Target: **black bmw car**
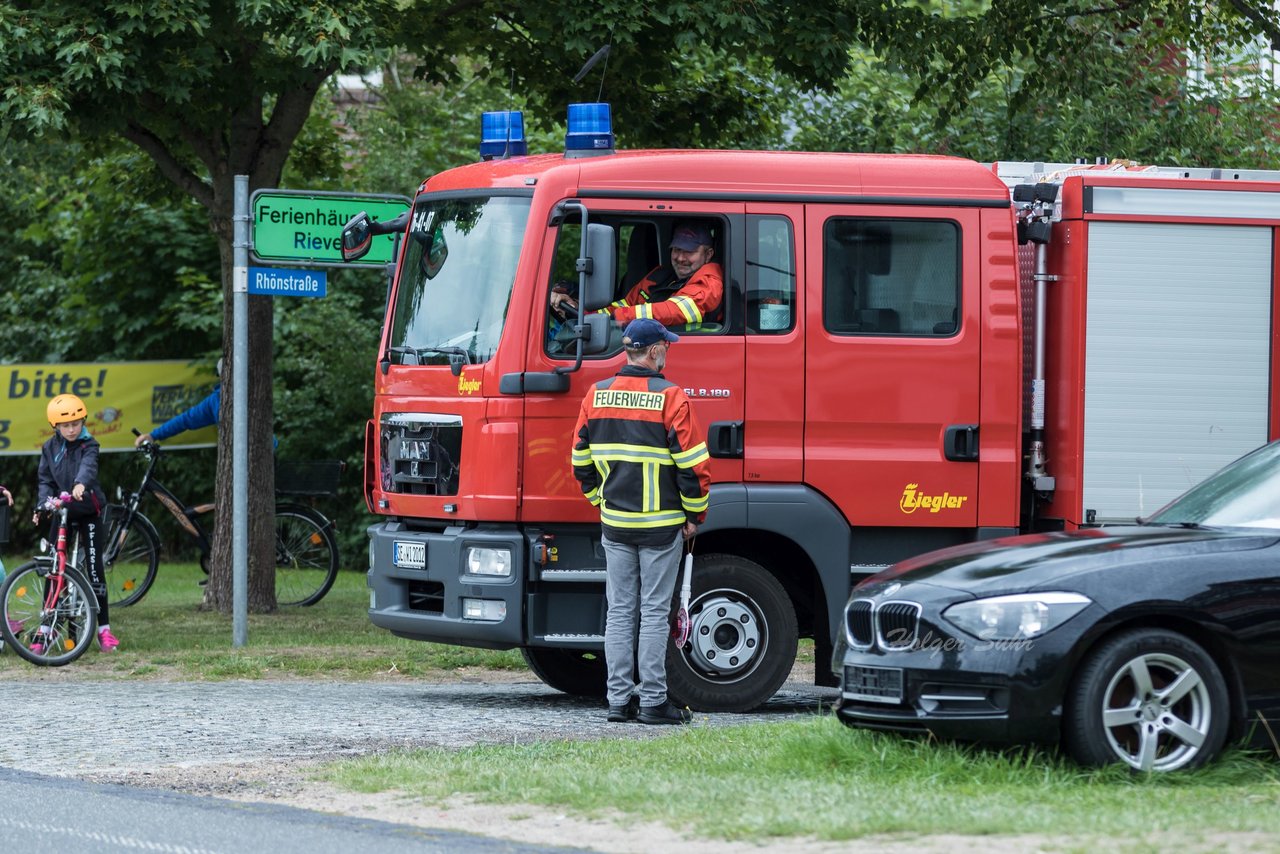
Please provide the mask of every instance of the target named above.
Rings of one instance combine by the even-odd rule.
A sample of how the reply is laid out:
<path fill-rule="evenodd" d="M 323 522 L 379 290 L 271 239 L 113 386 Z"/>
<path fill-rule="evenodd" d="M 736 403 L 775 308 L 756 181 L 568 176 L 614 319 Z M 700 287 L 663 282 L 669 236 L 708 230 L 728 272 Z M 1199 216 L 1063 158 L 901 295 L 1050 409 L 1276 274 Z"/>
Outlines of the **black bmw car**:
<path fill-rule="evenodd" d="M 1240 458 L 1138 525 L 1021 536 L 949 548 L 900 563 L 856 586 L 846 607 L 843 637 L 833 661 L 842 683 L 838 717 L 851 726 L 932 732 L 939 737 L 1002 743 L 1062 743 L 1075 759 L 1091 766 L 1121 761 L 1146 772 L 1196 767 L 1215 757 L 1226 742 L 1249 735 L 1267 744 L 1268 730 L 1280 739 L 1280 441 Z"/>

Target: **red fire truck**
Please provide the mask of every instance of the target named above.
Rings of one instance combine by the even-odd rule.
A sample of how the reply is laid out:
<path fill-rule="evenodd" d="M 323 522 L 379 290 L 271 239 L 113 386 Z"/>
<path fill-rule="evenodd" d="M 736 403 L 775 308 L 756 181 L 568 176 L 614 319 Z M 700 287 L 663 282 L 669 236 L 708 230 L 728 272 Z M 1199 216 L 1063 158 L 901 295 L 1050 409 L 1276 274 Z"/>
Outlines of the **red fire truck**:
<path fill-rule="evenodd" d="M 365 495 L 379 522 L 369 529 L 370 619 L 399 636 L 475 647 L 520 648 L 537 676 L 565 693 L 603 695 L 604 562 L 596 511 L 581 495 L 569 464 L 571 427 L 585 390 L 623 365 L 618 332 L 599 309 L 665 260 L 674 222 L 693 217 L 709 225 L 725 275 L 724 317 L 680 336 L 665 373 L 692 397 L 714 460 L 710 510 L 697 538 L 690 642 L 668 656 L 671 699 L 700 710 L 744 710 L 769 699 L 792 670 L 799 638 L 814 639 L 817 682 L 833 684 L 829 649 L 853 581 L 900 559 L 937 547 L 1013 533 L 1123 522 L 1152 511 L 1226 462 L 1278 435 L 1277 300 L 1280 175 L 1260 172 L 1039 164 L 982 164 L 950 157 L 727 151 L 615 151 L 607 132 L 581 144 L 572 127 L 566 153 L 496 157 L 438 174 L 421 184 L 404 228 L 378 356 L 374 410 L 366 432 Z M 548 308 L 549 292 L 562 281 L 578 285 L 584 316 L 564 325 Z M 353 256 L 378 223 L 349 223 L 343 239 Z"/>

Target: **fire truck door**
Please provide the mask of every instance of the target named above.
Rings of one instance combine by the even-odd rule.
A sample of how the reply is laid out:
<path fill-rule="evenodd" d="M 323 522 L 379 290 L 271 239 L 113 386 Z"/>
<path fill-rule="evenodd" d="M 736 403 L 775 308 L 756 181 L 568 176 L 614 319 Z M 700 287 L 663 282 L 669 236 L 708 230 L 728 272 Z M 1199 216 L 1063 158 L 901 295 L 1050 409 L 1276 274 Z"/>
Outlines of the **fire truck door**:
<path fill-rule="evenodd" d="M 743 478 L 746 483 L 799 483 L 803 476 L 804 397 L 806 380 L 802 328 L 803 293 L 796 284 L 803 280 L 803 259 L 796 248 L 803 229 L 803 205 L 749 204 L 745 230 L 746 370 L 744 393 L 746 422 L 744 435 L 745 463 Z"/>
<path fill-rule="evenodd" d="M 861 526 L 970 527 L 976 525 L 981 434 L 979 419 L 980 335 L 978 213 L 975 209 L 908 206 L 814 206 L 807 208 L 805 227 L 805 376 L 804 480 L 842 509 L 851 524 Z"/>

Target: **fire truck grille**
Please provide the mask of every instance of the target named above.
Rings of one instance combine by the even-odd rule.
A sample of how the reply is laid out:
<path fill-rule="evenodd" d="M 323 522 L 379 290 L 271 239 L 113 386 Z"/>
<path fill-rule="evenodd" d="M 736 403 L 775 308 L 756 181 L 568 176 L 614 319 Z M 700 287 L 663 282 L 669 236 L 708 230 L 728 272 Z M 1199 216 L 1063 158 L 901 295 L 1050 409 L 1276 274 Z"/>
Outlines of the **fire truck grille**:
<path fill-rule="evenodd" d="M 871 647 L 874 637 L 872 618 L 873 606 L 871 600 L 856 600 L 849 605 L 846 616 L 849 639 L 853 646 L 867 648 Z"/>
<path fill-rule="evenodd" d="M 389 492 L 413 495 L 456 495 L 458 491 L 459 463 L 461 456 L 462 430 L 461 419 L 454 416 L 415 415 L 385 415 L 380 425 L 381 466 L 380 471 L 382 489 Z"/>
<path fill-rule="evenodd" d="M 885 602 L 880 605 L 876 613 L 878 637 L 881 647 L 885 649 L 902 649 L 912 647 L 918 639 L 919 620 L 921 606 L 912 602 Z"/>
<path fill-rule="evenodd" d="M 438 614 L 443 613 L 444 593 L 444 586 L 441 582 L 418 581 L 410 581 L 407 586 L 408 607 L 412 610 Z"/>

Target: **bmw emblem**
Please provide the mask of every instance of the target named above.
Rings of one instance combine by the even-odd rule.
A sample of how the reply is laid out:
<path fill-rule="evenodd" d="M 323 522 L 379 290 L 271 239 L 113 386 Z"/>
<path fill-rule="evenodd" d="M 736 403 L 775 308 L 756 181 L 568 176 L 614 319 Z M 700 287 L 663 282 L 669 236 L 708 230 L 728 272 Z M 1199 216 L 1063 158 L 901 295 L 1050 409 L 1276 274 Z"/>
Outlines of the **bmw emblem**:
<path fill-rule="evenodd" d="M 902 586 L 899 582 L 894 582 L 883 590 L 881 595 L 886 596 L 891 596 L 900 590 Z"/>

